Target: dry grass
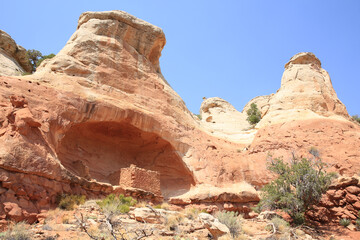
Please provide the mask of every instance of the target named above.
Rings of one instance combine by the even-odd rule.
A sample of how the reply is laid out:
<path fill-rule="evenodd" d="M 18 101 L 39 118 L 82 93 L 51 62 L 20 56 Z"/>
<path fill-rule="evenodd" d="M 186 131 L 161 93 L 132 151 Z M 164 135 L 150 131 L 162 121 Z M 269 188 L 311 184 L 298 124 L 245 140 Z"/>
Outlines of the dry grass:
<path fill-rule="evenodd" d="M 264 234 L 268 233 L 264 230 L 267 223 L 265 222 L 257 222 L 247 221 L 243 221 L 242 228 L 242 233 L 247 235 L 250 236 L 254 236 L 259 234 L 260 233 L 264 233 Z"/>
<path fill-rule="evenodd" d="M 136 203 L 135 207 L 138 208 L 145 208 L 147 204 L 148 203 L 144 201 L 140 201 Z"/>
<path fill-rule="evenodd" d="M 170 230 L 174 230 L 177 229 L 178 225 L 183 222 L 183 216 L 179 214 L 175 214 L 177 215 L 171 215 L 165 218 L 165 224 L 166 228 Z"/>
<path fill-rule="evenodd" d="M 191 220 L 196 219 L 201 211 L 199 209 L 195 208 L 185 208 L 181 213 L 187 218 Z"/>
<path fill-rule="evenodd" d="M 163 202 L 161 205 L 161 209 L 168 210 L 170 209 L 170 204 L 166 203 L 168 202 Z"/>

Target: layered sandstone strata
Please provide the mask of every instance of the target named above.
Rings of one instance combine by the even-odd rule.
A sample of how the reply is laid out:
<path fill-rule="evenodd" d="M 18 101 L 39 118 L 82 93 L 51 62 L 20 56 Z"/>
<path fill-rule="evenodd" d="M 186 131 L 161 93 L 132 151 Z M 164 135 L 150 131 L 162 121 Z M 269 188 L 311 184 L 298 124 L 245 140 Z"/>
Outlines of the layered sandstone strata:
<path fill-rule="evenodd" d="M 266 157 L 270 150 L 275 155 L 284 155 L 292 151 L 305 152 L 312 146 L 318 147 L 328 163 L 344 175 L 359 170 L 357 149 L 360 131 L 359 126 L 346 120 L 346 111 L 337 100 L 326 81 L 317 92 L 319 97 L 315 102 L 303 100 L 301 111 L 310 111 L 321 118 L 302 120 L 292 118 L 284 123 L 266 122 L 263 128 L 252 130 L 254 140 L 239 141 L 232 133 L 240 130 L 243 126 L 235 121 L 230 121 L 214 131 L 202 124 L 215 124 L 236 114 L 239 120 L 244 121 L 245 116 L 236 112 L 230 105 L 219 99 L 213 102 L 220 104 L 208 107 L 209 116 L 200 121 L 191 114 L 182 100 L 168 84 L 162 75 L 159 65 L 159 59 L 166 40 L 161 29 L 121 11 L 98 13 L 88 12 L 81 15 L 77 29 L 63 49 L 53 58 L 43 63 L 34 75 L 23 77 L 0 77 L 0 160 L 1 202 L 10 204 L 0 204 L 0 218 L 17 218 L 14 212 L 23 218 L 32 219 L 42 210 L 54 206 L 57 195 L 61 193 L 84 194 L 90 197 L 99 197 L 114 192 L 156 200 L 156 194 L 138 189 L 126 189 L 118 185 L 113 176 L 121 169 L 127 168 L 133 164 L 142 169 L 159 172 L 161 196 L 179 204 L 211 204 L 215 202 L 217 207 L 235 210 L 250 211 L 249 204 L 259 200 L 255 188 L 260 188 L 274 177 L 266 171 Z M 301 95 L 292 98 L 286 89 L 289 84 L 284 84 L 278 96 L 264 99 L 263 116 L 274 113 L 274 119 L 284 116 L 296 105 L 285 104 L 281 113 L 281 96 L 290 101 L 307 97 L 308 88 L 295 93 Z M 321 75 L 322 71 L 307 63 L 301 64 L 295 59 L 285 71 L 302 67 Z M 326 109 L 321 101 L 322 92 L 331 97 Z M 223 107 L 231 112 L 225 119 L 221 115 Z M 216 123 L 205 121 L 211 115 Z M 267 101 L 271 102 L 273 98 L 273 105 L 265 106 Z M 339 115 L 341 120 L 329 118 Z M 206 195 L 208 189 L 213 189 L 210 195 Z"/>
<path fill-rule="evenodd" d="M 258 98 L 251 101 L 259 105 L 263 117 L 258 127 L 279 123 L 288 122 L 294 120 L 301 120 L 328 117 L 341 120 L 350 120 L 345 106 L 338 98 L 334 89 L 328 72 L 321 67 L 321 62 L 313 53 L 303 52 L 293 56 L 285 66 L 285 70 L 282 77 L 280 89 L 274 94 Z M 247 110 L 247 105 L 243 112 Z"/>
<path fill-rule="evenodd" d="M 26 55 L 26 50 L 15 42 L 6 32 L 0 30 L 0 75 L 7 76 L 21 75 L 25 72 L 31 72 L 32 68 L 30 64 Z"/>

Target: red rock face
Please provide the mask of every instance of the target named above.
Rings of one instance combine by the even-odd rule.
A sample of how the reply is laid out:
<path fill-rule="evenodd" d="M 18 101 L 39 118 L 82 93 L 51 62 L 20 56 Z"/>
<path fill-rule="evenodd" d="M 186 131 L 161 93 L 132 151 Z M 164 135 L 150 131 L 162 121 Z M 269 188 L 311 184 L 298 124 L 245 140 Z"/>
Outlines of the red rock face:
<path fill-rule="evenodd" d="M 360 205 L 359 207 L 360 200 L 359 191 L 358 193 L 359 185 L 359 177 L 343 177 L 338 179 L 332 185 L 328 191 L 323 196 L 318 206 L 317 206 L 312 210 L 307 213 L 310 218 L 317 221 L 322 222 L 334 222 L 338 223 L 340 219 L 345 218 L 351 220 L 354 224 L 356 219 L 360 217 L 359 214 Z"/>
<path fill-rule="evenodd" d="M 358 151 L 360 144 L 360 125 L 346 121 L 341 121 L 326 119 L 312 119 L 310 120 L 293 121 L 288 123 L 272 125 L 259 130 L 250 148 L 250 155 L 268 152 L 277 157 L 281 156 L 288 157 L 293 150 L 298 156 L 309 157 L 309 150 L 312 146 L 319 150 L 321 159 L 330 165 L 328 171 L 335 171 L 341 174 L 345 174 L 351 176 L 358 173 L 360 166 L 360 152 Z"/>
<path fill-rule="evenodd" d="M 142 168 L 152 170 L 160 173 L 161 177 L 161 188 L 165 191 L 172 189 L 180 189 L 189 190 L 193 180 L 191 175 L 187 174 L 182 160 L 170 143 L 154 133 L 145 132 L 133 126 L 125 121 L 120 122 L 96 122 L 77 124 L 70 128 L 59 143 L 58 149 L 56 151 L 61 164 L 71 172 L 78 176 L 82 177 L 89 180 L 93 179 L 99 182 L 111 183 L 110 176 L 115 172 L 132 164 Z"/>
<path fill-rule="evenodd" d="M 159 60 L 165 40 L 162 30 L 123 12 L 114 11 L 101 13 L 84 13 L 80 18 L 78 28 L 64 48 L 56 57 L 42 63 L 35 75 L 20 77 L 0 77 L 0 219 L 11 218 L 33 219 L 33 215 L 55 206 L 57 194 L 84 194 L 91 198 L 98 198 L 112 192 L 121 193 L 156 201 L 156 194 L 137 189 L 127 189 L 116 186 L 119 170 L 133 164 L 148 171 L 157 171 L 160 175 L 160 187 L 161 195 L 180 204 L 204 204 L 209 208 L 215 207 L 211 203 L 216 202 L 216 209 L 240 209 L 245 212 L 250 212 L 249 203 L 253 204 L 260 199 L 254 187 L 260 188 L 274 177 L 266 169 L 266 157 L 269 152 L 276 156 L 286 156 L 293 150 L 305 156 L 310 147 L 316 147 L 324 160 L 330 164 L 331 168 L 343 174 L 351 174 L 359 171 L 360 126 L 345 120 L 331 120 L 327 118 L 302 120 L 267 126 L 258 130 L 252 143 L 239 143 L 214 134 L 203 128 L 186 107 L 183 101 L 167 83 L 160 71 Z M 357 189 L 350 189 L 346 201 L 353 201 Z M 210 195 L 203 190 L 214 190 Z M 352 202 L 354 208 L 359 206 Z"/>

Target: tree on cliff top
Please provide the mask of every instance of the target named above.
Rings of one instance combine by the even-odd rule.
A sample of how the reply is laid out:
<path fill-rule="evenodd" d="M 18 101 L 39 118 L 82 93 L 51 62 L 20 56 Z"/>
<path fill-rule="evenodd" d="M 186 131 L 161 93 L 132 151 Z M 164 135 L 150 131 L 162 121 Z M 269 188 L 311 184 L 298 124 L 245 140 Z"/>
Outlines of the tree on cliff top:
<path fill-rule="evenodd" d="M 48 55 L 41 55 L 43 54 L 39 51 L 34 49 L 29 49 L 31 50 L 27 50 L 27 56 L 31 65 L 32 65 L 32 72 L 35 72 L 37 67 L 40 66 L 41 62 L 46 59 L 50 59 L 54 57 L 56 55 L 52 53 Z"/>
<path fill-rule="evenodd" d="M 40 51 L 33 49 L 28 49 L 26 53 L 31 65 L 32 65 L 32 72 L 35 72 L 36 70 L 37 64 L 39 60 L 43 57 Z"/>
<path fill-rule="evenodd" d="M 261 113 L 258 109 L 257 105 L 254 103 L 253 102 L 250 106 L 250 107 L 247 111 L 247 116 L 248 114 L 247 120 L 251 125 L 255 125 L 256 124 L 260 121 L 261 117 Z"/>

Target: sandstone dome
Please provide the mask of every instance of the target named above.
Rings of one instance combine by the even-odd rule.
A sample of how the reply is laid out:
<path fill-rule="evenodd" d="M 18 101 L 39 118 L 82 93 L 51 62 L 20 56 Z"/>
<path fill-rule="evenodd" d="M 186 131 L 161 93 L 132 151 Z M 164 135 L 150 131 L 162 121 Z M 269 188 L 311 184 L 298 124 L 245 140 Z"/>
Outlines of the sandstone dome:
<path fill-rule="evenodd" d="M 220 98 L 207 99 L 201 107 L 203 117 L 201 121 L 190 112 L 181 98 L 168 84 L 161 72 L 159 61 L 166 39 L 161 29 L 122 11 L 86 12 L 80 16 L 77 29 L 62 50 L 53 58 L 43 62 L 34 75 L 13 77 L 0 77 L 0 178 L 0 219 L 15 219 L 10 210 L 4 208 L 4 204 L 9 202 L 17 205 L 20 210 L 18 218 L 35 221 L 39 213 L 56 205 L 56 196 L 63 193 L 74 194 L 83 194 L 91 198 L 97 198 L 112 193 L 123 193 L 137 198 L 158 201 L 165 199 L 177 205 L 202 204 L 214 206 L 218 209 L 237 210 L 246 213 L 260 199 L 256 190 L 274 178 L 266 169 L 266 156 L 270 152 L 277 156 L 285 156 L 292 150 L 304 155 L 311 146 L 319 148 L 330 167 L 342 174 L 352 174 L 360 170 L 360 157 L 358 151 L 360 144 L 360 126 L 350 121 L 345 107 L 337 97 L 327 72 L 321 68 L 320 61 L 310 53 L 302 53 L 294 56 L 286 66 L 279 91 L 272 95 L 259 97 L 251 100 L 259 105 L 263 118 L 255 128 L 248 131 L 245 113 L 237 111 L 231 104 Z M 121 169 L 138 170 L 137 174 L 156 172 L 159 179 L 150 177 L 144 186 L 121 185 Z"/>

